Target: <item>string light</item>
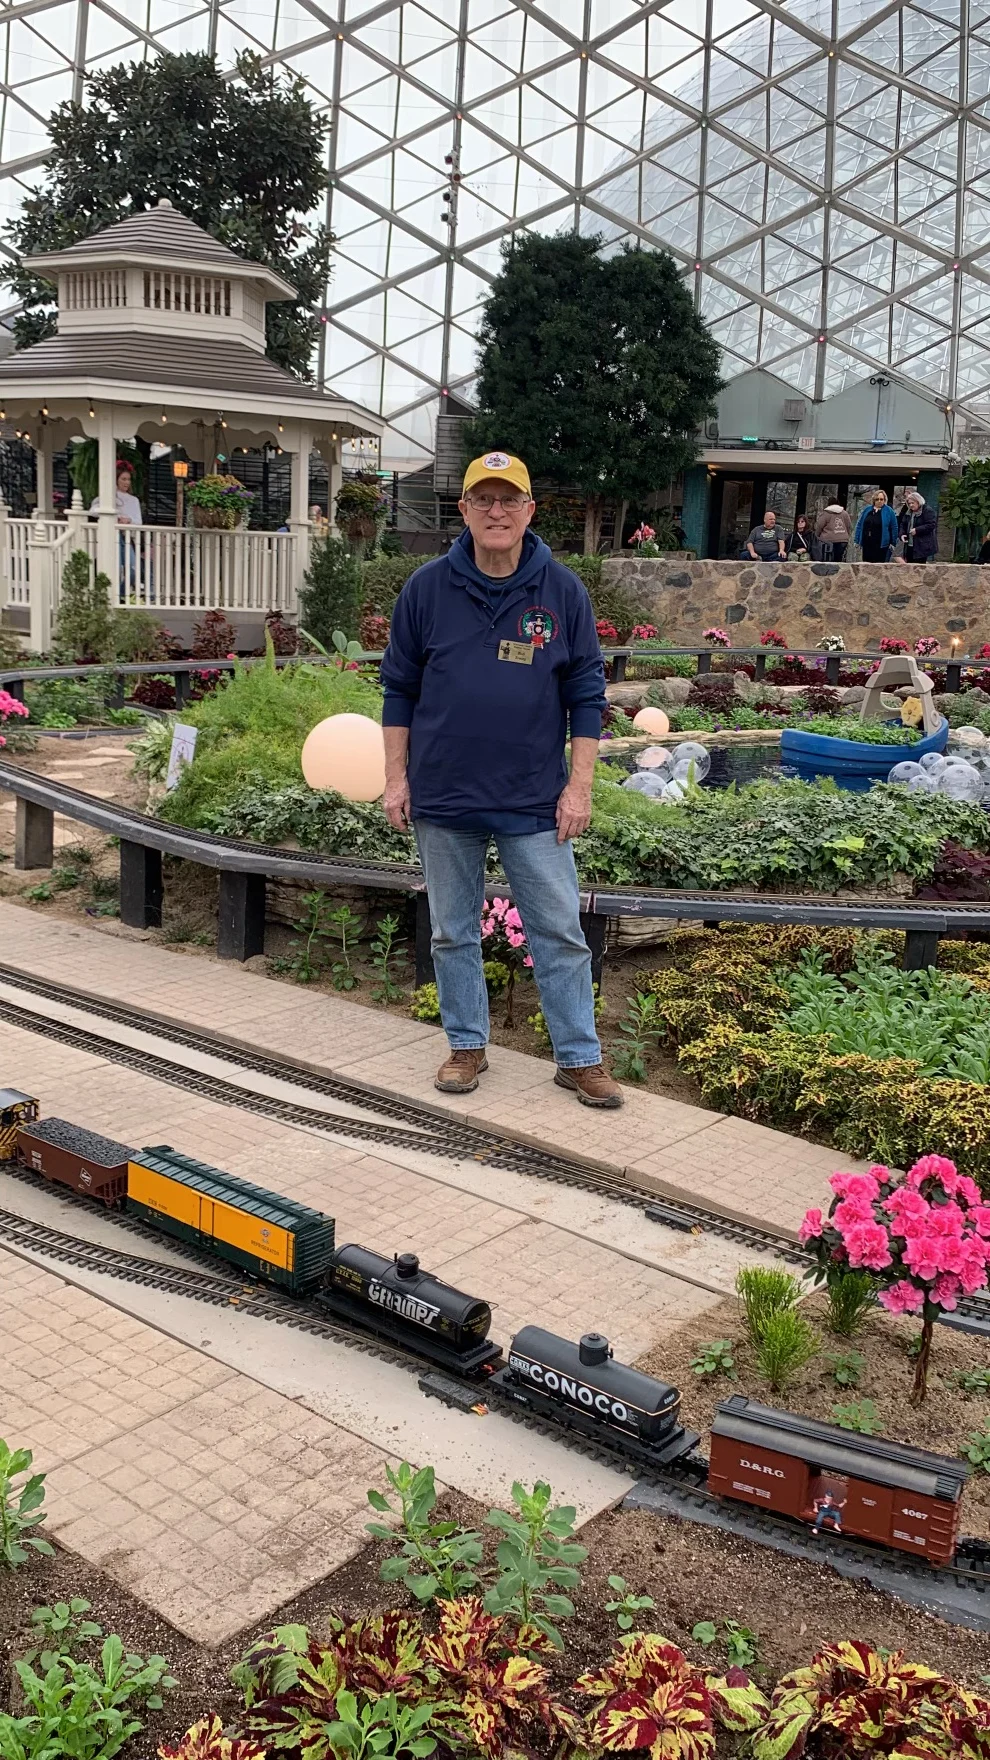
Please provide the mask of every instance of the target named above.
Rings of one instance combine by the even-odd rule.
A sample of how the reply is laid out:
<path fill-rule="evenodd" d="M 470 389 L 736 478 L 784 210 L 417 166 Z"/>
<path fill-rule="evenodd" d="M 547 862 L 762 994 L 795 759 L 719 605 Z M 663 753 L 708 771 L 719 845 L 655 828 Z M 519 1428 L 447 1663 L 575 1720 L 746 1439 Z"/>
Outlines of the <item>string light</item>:
<path fill-rule="evenodd" d="M 282 421 L 278 421 L 278 432 L 284 432 L 284 425 Z"/>
<path fill-rule="evenodd" d="M 88 411 L 89 416 L 91 419 L 95 417 L 95 409 L 91 404 Z"/>
<path fill-rule="evenodd" d="M 160 419 L 162 424 L 167 424 L 168 418 L 166 413 L 163 409 Z"/>
<path fill-rule="evenodd" d="M 46 406 L 42 406 L 41 414 L 45 417 L 47 417 L 49 412 L 47 404 Z"/>

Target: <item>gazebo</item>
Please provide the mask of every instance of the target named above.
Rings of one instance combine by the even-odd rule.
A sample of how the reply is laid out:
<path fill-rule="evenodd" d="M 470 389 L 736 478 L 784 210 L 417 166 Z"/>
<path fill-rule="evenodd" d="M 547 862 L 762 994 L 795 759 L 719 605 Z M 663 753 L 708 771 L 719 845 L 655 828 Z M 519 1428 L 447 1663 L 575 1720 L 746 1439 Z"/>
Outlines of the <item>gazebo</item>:
<path fill-rule="evenodd" d="M 265 304 L 295 298 L 295 289 L 264 265 L 235 255 L 164 200 L 59 252 L 30 257 L 32 267 L 58 286 L 58 334 L 0 361 L 0 417 L 36 449 L 38 509 L 30 520 L 13 519 L 0 507 L 0 609 L 12 608 L 15 621 L 27 622 L 32 650 L 48 648 L 63 562 L 71 549 L 86 547 L 113 584 L 113 599 L 123 607 L 139 605 L 181 625 L 210 608 L 224 608 L 238 624 L 256 625 L 270 608 L 292 613 L 309 555 L 309 464 L 314 448 L 329 467 L 330 517 L 341 476 L 342 449 L 351 439 L 380 439 L 386 424 L 373 413 L 296 380 L 265 356 Z M 239 447 L 271 445 L 292 456 L 289 530 L 281 532 L 118 525 L 115 507 L 117 442 L 137 438 L 176 447 L 209 469 Z M 52 502 L 52 455 L 80 435 L 97 440 L 99 460 L 98 512 L 91 517 L 76 492 L 67 520 L 55 520 Z"/>

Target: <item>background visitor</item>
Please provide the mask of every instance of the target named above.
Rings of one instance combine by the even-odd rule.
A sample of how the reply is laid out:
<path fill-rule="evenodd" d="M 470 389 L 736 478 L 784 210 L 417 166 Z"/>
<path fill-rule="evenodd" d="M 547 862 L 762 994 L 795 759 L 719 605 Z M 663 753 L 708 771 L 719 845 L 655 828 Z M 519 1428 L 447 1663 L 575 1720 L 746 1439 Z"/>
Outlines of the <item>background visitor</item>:
<path fill-rule="evenodd" d="M 826 506 L 817 519 L 815 533 L 823 560 L 839 562 L 844 560 L 852 529 L 851 518 L 846 508 L 841 503 L 835 502 Z"/>
<path fill-rule="evenodd" d="M 924 498 L 917 492 L 908 492 L 898 519 L 898 526 L 903 548 L 899 561 L 924 564 L 937 554 L 937 516 L 927 505 Z"/>
<path fill-rule="evenodd" d="M 977 563 L 983 565 L 990 563 L 990 531 L 988 531 L 976 559 Z"/>
<path fill-rule="evenodd" d="M 862 510 L 855 530 L 855 541 L 861 548 L 862 560 L 867 563 L 886 562 L 890 560 L 893 548 L 899 540 L 898 522 L 883 490 L 877 489 L 872 498 L 872 504 Z"/>
<path fill-rule="evenodd" d="M 115 506 L 118 524 L 139 526 L 143 524 L 142 508 L 139 501 L 132 491 L 133 476 L 130 464 L 125 460 L 118 459 L 116 465 L 116 483 Z M 90 504 L 90 513 L 98 513 L 102 511 L 98 498 Z"/>
<path fill-rule="evenodd" d="M 762 523 L 751 530 L 746 545 L 746 553 L 752 560 L 775 560 L 786 555 L 784 535 L 777 530 L 775 513 L 769 510 L 765 515 Z"/>
<path fill-rule="evenodd" d="M 809 561 L 813 558 L 813 546 L 814 536 L 806 516 L 803 514 L 798 516 L 793 531 L 789 534 L 786 544 L 787 554 L 794 559 Z"/>

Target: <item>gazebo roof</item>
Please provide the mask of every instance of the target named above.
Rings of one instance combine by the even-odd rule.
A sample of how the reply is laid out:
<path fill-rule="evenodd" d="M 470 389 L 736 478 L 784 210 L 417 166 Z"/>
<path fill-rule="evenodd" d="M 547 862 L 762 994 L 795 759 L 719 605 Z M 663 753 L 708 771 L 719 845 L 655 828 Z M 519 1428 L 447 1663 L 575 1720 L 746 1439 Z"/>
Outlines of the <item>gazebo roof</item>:
<path fill-rule="evenodd" d="M 267 298 L 292 299 L 297 289 L 263 263 L 237 255 L 163 198 L 156 206 L 137 212 L 59 251 L 38 253 L 25 259 L 38 273 L 69 271 L 77 264 L 87 268 L 100 260 L 156 263 L 171 268 L 189 264 L 262 282 L 269 289 Z"/>
<path fill-rule="evenodd" d="M 153 340 L 139 332 L 92 331 L 58 334 L 0 360 L 0 403 L 33 400 L 51 404 L 65 398 L 109 397 L 123 404 L 146 404 L 150 402 L 236 411 L 257 410 L 322 421 L 331 426 L 346 421 L 368 435 L 383 433 L 383 419 L 347 401 L 340 401 L 297 379 L 262 354 L 237 341 L 198 336 L 161 334 Z"/>

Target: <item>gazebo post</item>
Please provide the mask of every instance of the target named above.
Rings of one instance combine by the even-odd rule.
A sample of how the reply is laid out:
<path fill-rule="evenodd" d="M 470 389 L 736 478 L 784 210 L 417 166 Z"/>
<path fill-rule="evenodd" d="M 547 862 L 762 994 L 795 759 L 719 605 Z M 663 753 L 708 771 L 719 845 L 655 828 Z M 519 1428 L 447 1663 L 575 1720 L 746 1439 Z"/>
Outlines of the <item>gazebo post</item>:
<path fill-rule="evenodd" d="M 110 600 L 113 605 L 119 604 L 119 579 L 118 538 L 116 512 L 116 448 L 114 432 L 114 405 L 108 403 L 99 405 L 97 421 L 98 447 L 98 491 L 99 507 L 97 537 L 97 570 L 106 574 L 110 581 Z"/>
<path fill-rule="evenodd" d="M 309 510 L 309 475 L 312 446 L 312 428 L 301 421 L 297 427 L 297 439 L 292 458 L 289 525 L 294 537 L 294 569 L 293 590 L 297 595 L 301 587 L 303 578 L 309 564 L 310 527 Z"/>
<path fill-rule="evenodd" d="M 53 512 L 53 492 L 52 469 L 53 450 L 51 430 L 47 421 L 42 417 L 35 447 L 36 469 L 36 486 L 35 511 L 43 517 L 50 517 Z"/>

